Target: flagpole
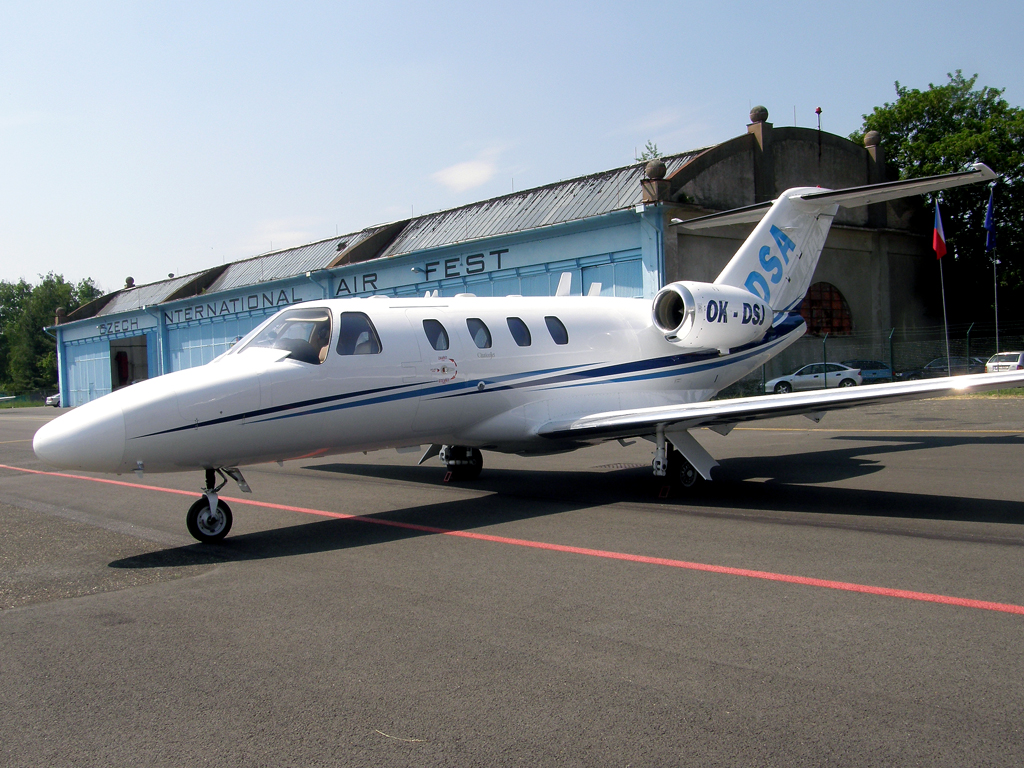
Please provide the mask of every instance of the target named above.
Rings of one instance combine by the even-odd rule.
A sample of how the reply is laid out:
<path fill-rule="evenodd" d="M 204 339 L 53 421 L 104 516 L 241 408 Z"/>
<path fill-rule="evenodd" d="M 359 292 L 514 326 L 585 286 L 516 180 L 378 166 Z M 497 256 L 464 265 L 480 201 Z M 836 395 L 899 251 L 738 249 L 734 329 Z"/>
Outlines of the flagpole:
<path fill-rule="evenodd" d="M 941 288 L 947 365 L 947 376 L 953 375 L 950 356 L 948 326 L 944 285 L 944 273 L 942 265 L 942 258 L 947 252 L 939 205 L 939 201 L 935 199 L 935 215 L 933 233 L 933 245 L 940 268 L 940 284 Z"/>
<path fill-rule="evenodd" d="M 990 194 L 983 226 L 986 231 L 986 251 L 990 251 L 993 264 L 994 305 L 995 315 L 996 345 L 996 352 L 999 352 L 998 304 L 998 291 L 997 270 L 998 260 L 996 254 L 996 230 L 994 222 L 994 199 L 995 183 L 990 187 Z"/>
<path fill-rule="evenodd" d="M 940 275 L 940 283 L 942 294 L 942 301 L 944 321 L 945 338 L 945 342 L 947 362 L 947 375 L 952 376 L 953 374 L 951 363 L 949 342 L 948 325 L 946 310 L 946 304 L 944 286 L 944 280 L 942 263 L 942 259 L 939 257 Z"/>
<path fill-rule="evenodd" d="M 996 257 L 996 249 L 992 248 L 993 272 L 994 294 L 995 324 L 995 351 L 999 353 L 999 337 L 998 314 L 998 293 L 997 270 L 998 261 Z"/>

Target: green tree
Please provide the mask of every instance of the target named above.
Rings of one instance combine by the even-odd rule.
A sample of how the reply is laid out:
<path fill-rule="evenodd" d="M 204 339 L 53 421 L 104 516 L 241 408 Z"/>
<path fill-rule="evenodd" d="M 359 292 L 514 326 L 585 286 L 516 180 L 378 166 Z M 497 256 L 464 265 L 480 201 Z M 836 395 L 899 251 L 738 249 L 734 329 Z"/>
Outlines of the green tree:
<path fill-rule="evenodd" d="M 21 316 L 25 304 L 31 294 L 32 286 L 25 281 L 21 279 L 18 283 L 4 281 L 0 281 L 0 391 L 5 391 L 11 386 L 10 365 L 11 349 L 14 337 L 14 327 Z"/>
<path fill-rule="evenodd" d="M 0 284 L 0 318 L 3 322 L 3 340 L 6 344 L 5 372 L 4 377 L 15 394 L 56 387 L 58 376 L 55 340 L 42 329 L 53 325 L 56 309 L 62 306 L 69 312 L 99 296 L 101 292 L 90 279 L 85 279 L 76 284 L 68 283 L 62 276 L 50 272 L 34 287 L 24 281 Z"/>
<path fill-rule="evenodd" d="M 965 170 L 975 161 L 983 162 L 1001 175 L 995 191 L 995 218 L 997 229 L 997 254 L 1000 261 L 1000 304 L 1014 306 L 1024 298 L 1024 110 L 1010 105 L 1002 98 L 1003 90 L 987 87 L 974 88 L 978 75 L 967 78 L 959 71 L 947 75 L 950 82 L 920 91 L 895 83 L 897 99 L 863 116 L 863 127 L 850 138 L 861 143 L 867 130 L 879 131 L 889 165 L 898 169 L 900 178 L 915 178 Z M 992 318 L 993 292 L 992 261 L 985 247 L 984 222 L 989 190 L 969 186 L 942 191 L 939 197 L 949 256 L 944 259 L 946 284 L 955 286 L 960 299 L 949 303 L 951 322 L 970 322 Z M 930 231 L 932 218 L 924 217 L 920 228 Z M 929 215 L 933 209 L 933 199 L 929 199 Z"/>
<path fill-rule="evenodd" d="M 645 162 L 662 157 L 662 154 L 654 141 L 648 140 L 644 150 L 637 159 L 640 162 Z"/>

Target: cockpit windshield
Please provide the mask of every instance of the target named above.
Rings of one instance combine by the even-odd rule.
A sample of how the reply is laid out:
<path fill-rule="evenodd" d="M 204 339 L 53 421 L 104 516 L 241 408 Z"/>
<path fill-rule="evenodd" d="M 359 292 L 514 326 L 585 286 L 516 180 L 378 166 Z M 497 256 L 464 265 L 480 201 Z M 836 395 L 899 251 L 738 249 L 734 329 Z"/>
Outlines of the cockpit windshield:
<path fill-rule="evenodd" d="M 332 328 L 331 315 L 327 308 L 302 308 L 284 311 L 263 328 L 239 353 L 244 353 L 253 348 L 271 348 L 288 350 L 289 358 L 305 363 L 317 365 L 323 363 L 329 351 Z"/>

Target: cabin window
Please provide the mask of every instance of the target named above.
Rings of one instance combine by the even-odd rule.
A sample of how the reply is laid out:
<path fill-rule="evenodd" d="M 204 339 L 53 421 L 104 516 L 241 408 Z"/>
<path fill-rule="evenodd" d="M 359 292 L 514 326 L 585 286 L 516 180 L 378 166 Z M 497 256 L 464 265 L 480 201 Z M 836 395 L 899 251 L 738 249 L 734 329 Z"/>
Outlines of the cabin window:
<path fill-rule="evenodd" d="M 490 331 L 482 320 L 478 318 L 469 318 L 467 321 L 467 326 L 471 336 L 476 346 L 481 349 L 490 348 L 492 344 Z"/>
<path fill-rule="evenodd" d="M 556 316 L 545 316 L 545 323 L 554 342 L 559 345 L 564 345 L 568 344 L 568 333 L 563 323 Z"/>
<path fill-rule="evenodd" d="M 322 363 L 327 358 L 332 330 L 331 315 L 326 308 L 304 308 L 285 311 L 271 320 L 240 352 L 244 352 L 254 348 L 274 348 L 288 351 L 287 359 L 315 365 Z"/>
<path fill-rule="evenodd" d="M 523 347 L 530 346 L 532 341 L 531 335 L 529 329 L 523 320 L 517 317 L 508 317 L 507 321 L 510 332 L 518 346 Z"/>
<path fill-rule="evenodd" d="M 366 314 L 358 312 L 343 312 L 340 317 L 340 326 L 341 326 L 337 348 L 338 354 L 345 355 L 379 354 L 382 349 L 378 335 L 372 323 Z"/>
<path fill-rule="evenodd" d="M 428 341 L 434 350 L 443 351 L 449 349 L 449 338 L 445 329 L 441 323 L 434 319 L 424 319 L 423 326 Z"/>

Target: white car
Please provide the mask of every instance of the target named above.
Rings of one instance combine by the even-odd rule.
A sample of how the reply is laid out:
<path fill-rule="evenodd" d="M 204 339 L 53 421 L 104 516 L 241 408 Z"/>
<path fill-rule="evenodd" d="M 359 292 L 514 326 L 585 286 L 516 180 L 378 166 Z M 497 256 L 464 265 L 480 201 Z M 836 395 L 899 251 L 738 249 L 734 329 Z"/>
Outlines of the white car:
<path fill-rule="evenodd" d="M 49 406 L 60 407 L 61 405 L 61 398 L 59 393 L 49 396 L 45 400 L 45 404 Z"/>
<path fill-rule="evenodd" d="M 1024 352 L 1020 351 L 998 352 L 990 358 L 985 365 L 985 369 L 986 373 L 1016 370 L 1024 370 Z"/>
<path fill-rule="evenodd" d="M 862 384 L 862 377 L 859 370 L 837 363 L 815 363 L 804 366 L 791 374 L 770 380 L 765 383 L 765 393 L 772 392 L 777 394 L 786 393 L 794 391 L 853 386 Z"/>

